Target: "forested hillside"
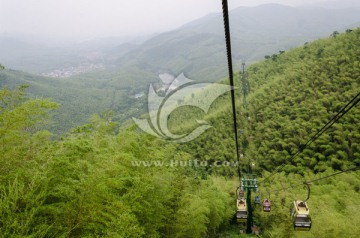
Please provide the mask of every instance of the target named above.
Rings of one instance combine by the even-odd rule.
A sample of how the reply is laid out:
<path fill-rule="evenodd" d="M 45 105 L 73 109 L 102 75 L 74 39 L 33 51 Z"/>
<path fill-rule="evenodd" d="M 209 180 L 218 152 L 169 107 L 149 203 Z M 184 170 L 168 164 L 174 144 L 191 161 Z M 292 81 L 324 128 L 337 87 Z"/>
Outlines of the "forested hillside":
<path fill-rule="evenodd" d="M 89 117 L 94 114 L 100 114 L 112 111 L 117 121 L 123 122 L 136 115 L 144 113 L 143 109 L 145 102 L 144 97 L 138 98 L 134 96 L 139 93 L 144 93 L 139 87 L 140 83 L 134 82 L 132 86 L 129 84 L 119 84 L 118 82 L 121 75 L 113 74 L 109 72 L 102 71 L 95 73 L 78 75 L 70 78 L 54 78 L 41 76 L 13 70 L 2 70 L 0 73 L 0 86 L 4 87 L 15 88 L 23 84 L 29 85 L 27 92 L 28 98 L 51 98 L 61 105 L 57 111 L 51 113 L 53 120 L 45 128 L 58 136 L 63 134 L 75 127 L 88 122 Z M 147 76 L 139 74 L 139 78 Z"/>
<path fill-rule="evenodd" d="M 251 92 L 246 98 L 247 102 L 244 106 L 240 79 L 237 83 L 238 115 L 239 134 L 241 143 L 241 150 L 246 157 L 256 161 L 259 168 L 269 170 L 282 163 L 296 151 L 358 93 L 360 89 L 360 68 L 358 51 L 360 47 L 359 40 L 359 29 L 342 34 L 336 34 L 329 38 L 305 44 L 301 47 L 267 56 L 265 61 L 251 65 L 247 71 Z M 359 132 L 360 120 L 359 106 L 356 106 L 328 131 L 286 167 L 287 172 L 301 172 L 302 168 L 308 167 L 316 172 L 323 171 L 322 166 L 329 166 L 335 169 L 341 169 L 353 164 L 359 164 L 360 149 L 359 144 Z M 214 103 L 212 113 L 205 116 L 198 112 L 188 116 L 197 117 L 202 116 L 211 122 L 213 128 L 192 142 L 185 144 L 183 148 L 193 153 L 195 157 L 228 160 L 234 157 L 233 153 L 224 153 L 224 149 L 233 147 L 233 140 L 231 110 L 229 97 L 224 96 Z M 175 115 L 170 118 L 171 123 L 176 129 L 181 120 L 187 116 L 179 109 L 179 115 Z"/>
<path fill-rule="evenodd" d="M 221 178 L 214 179 L 206 174 L 199 174 L 190 167 L 160 167 L 151 169 L 134 164 L 133 160 L 151 161 L 155 158 L 159 161 L 165 162 L 182 159 L 191 158 L 188 154 L 176 150 L 176 146 L 152 139 L 148 136 L 127 130 L 115 136 L 114 131 L 117 125 L 109 118 L 96 116 L 91 119 L 92 123 L 78 128 L 66 137 L 58 141 L 51 141 L 49 132 L 36 130 L 49 110 L 55 109 L 57 105 L 53 102 L 41 99 L 31 100 L 24 100 L 24 87 L 11 91 L 3 87 L 0 92 L 1 103 L 0 126 L 0 158 L 1 162 L 0 185 L 0 237 L 182 237 L 201 237 L 207 233 L 214 234 L 220 226 L 224 225 L 232 214 L 232 198 L 221 188 L 232 187 Z"/>
<path fill-rule="evenodd" d="M 5 237 L 246 237 L 239 234 L 239 227 L 231 222 L 235 212 L 236 187 L 239 186 L 235 167 L 230 164 L 236 160 L 229 94 L 215 101 L 208 115 L 192 108 L 181 107 L 172 113 L 169 121 L 172 131 L 190 130 L 196 126 L 192 118 L 207 120 L 213 127 L 196 139 L 186 144 L 170 143 L 147 135 L 134 126 L 120 127 L 113 119 L 111 113 L 93 116 L 88 124 L 76 128 L 58 140 L 51 140 L 51 134 L 41 129 L 51 111 L 55 110 L 59 105 L 47 99 L 26 99 L 26 86 L 12 89 L 2 86 L 0 93 L 0 201 L 0 236 Z M 335 34 L 330 38 L 306 44 L 302 47 L 268 56 L 266 60 L 253 65 L 247 70 L 251 91 L 247 98 L 248 104 L 237 104 L 241 155 L 241 170 L 246 173 L 249 162 L 254 162 L 259 182 L 263 181 L 280 165 L 286 164 L 284 169 L 273 175 L 271 179 L 260 185 L 260 195 L 264 198 L 270 192 L 273 210 L 265 215 L 259 207 L 255 207 L 254 221 L 262 230 L 262 237 L 356 237 L 360 232 L 360 186 L 360 171 L 344 173 L 313 183 L 311 187 L 311 195 L 308 202 L 313 221 L 313 229 L 308 232 L 294 232 L 290 221 L 289 207 L 292 200 L 306 198 L 306 190 L 301 187 L 287 189 L 290 185 L 319 178 L 360 164 L 360 110 L 358 104 L 332 127 L 290 162 L 291 155 L 360 91 L 360 66 L 358 53 L 360 49 L 360 28 L 343 34 Z M 197 166 L 179 162 L 194 161 L 207 161 L 209 166 Z M 235 92 L 239 102 L 243 101 L 240 84 Z M 210 167 L 216 161 L 218 166 Z"/>
<path fill-rule="evenodd" d="M 282 190 L 292 185 L 331 174 L 335 171 L 343 170 L 360 165 L 360 109 L 358 104 L 328 130 L 296 156 L 292 156 L 352 99 L 360 92 L 360 82 L 359 45 L 360 29 L 346 31 L 344 34 L 333 34 L 330 38 L 304 44 L 304 46 L 287 51 L 265 56 L 266 60 L 250 66 L 247 71 L 251 92 L 246 98 L 247 104 L 243 103 L 242 85 L 238 82 L 236 93 L 238 105 L 237 109 L 242 172 L 247 174 L 249 165 L 255 163 L 253 170 L 259 177 L 266 178 L 271 175 L 270 179 L 260 186 L 260 196 L 268 197 L 268 191 L 277 191 L 270 195 L 276 205 L 271 215 L 261 214 L 260 207 L 256 208 L 255 223 L 261 226 L 266 237 L 278 237 L 295 236 L 290 225 L 289 208 L 292 199 L 306 199 L 306 189 L 300 188 Z M 314 220 L 314 228 L 311 232 L 298 234 L 298 237 L 334 237 L 338 236 L 355 237 L 359 230 L 352 230 L 359 225 L 359 202 L 359 172 L 349 174 L 323 180 L 312 185 L 310 204 Z M 210 164 L 221 164 L 220 160 L 228 166 L 218 166 L 207 167 L 206 171 L 214 174 L 236 176 L 236 167 L 228 165 L 236 163 L 234 138 L 229 95 L 225 96 L 214 102 L 210 115 L 205 115 L 200 111 L 178 109 L 170 119 L 174 132 L 179 131 L 177 124 L 190 130 L 197 126 L 195 121 L 186 118 L 208 120 L 213 127 L 201 136 L 193 141 L 180 146 L 181 150 L 188 151 L 196 160 L 206 160 Z M 274 175 L 264 171 L 272 172 L 281 166 L 281 170 Z"/>

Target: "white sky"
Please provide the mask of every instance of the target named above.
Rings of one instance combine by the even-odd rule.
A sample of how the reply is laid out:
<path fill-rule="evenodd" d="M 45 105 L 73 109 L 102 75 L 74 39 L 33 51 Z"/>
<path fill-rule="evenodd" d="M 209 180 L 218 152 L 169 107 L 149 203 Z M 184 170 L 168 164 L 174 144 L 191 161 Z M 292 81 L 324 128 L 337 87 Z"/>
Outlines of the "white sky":
<path fill-rule="evenodd" d="M 221 12 L 221 0 L 0 0 L 0 33 L 15 34 L 24 34 L 34 36 L 58 38 L 81 39 L 96 37 L 118 36 L 131 35 L 139 35 L 170 30 L 213 12 Z M 266 3 L 279 3 L 292 6 L 321 2 L 326 0 L 228 0 L 230 10 L 240 6 L 254 6 Z"/>

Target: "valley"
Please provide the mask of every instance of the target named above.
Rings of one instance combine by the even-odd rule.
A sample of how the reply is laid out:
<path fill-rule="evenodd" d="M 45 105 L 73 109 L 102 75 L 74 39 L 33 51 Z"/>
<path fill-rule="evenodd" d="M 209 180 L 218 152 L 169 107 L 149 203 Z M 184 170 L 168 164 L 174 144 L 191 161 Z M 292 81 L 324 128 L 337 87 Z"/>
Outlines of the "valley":
<path fill-rule="evenodd" d="M 190 79 L 200 82 L 215 82 L 226 75 L 226 55 L 223 47 L 224 43 L 221 14 L 214 13 L 184 25 L 172 31 L 155 35 L 127 38 L 97 38 L 80 41 L 75 44 L 59 44 L 55 47 L 34 42 L 28 43 L 20 39 L 0 36 L 0 61 L 8 69 L 26 70 L 23 72 L 12 71 L 11 75 L 18 74 L 11 83 L 7 80 L 0 83 L 12 85 L 24 83 L 30 86 L 29 97 L 42 97 L 53 98 L 62 105 L 60 114 L 54 117 L 57 125 L 47 129 L 57 134 L 66 132 L 70 129 L 85 122 L 93 114 L 100 113 L 110 110 L 114 111 L 121 123 L 145 112 L 146 97 L 133 101 L 133 96 L 142 92 L 146 94 L 150 83 L 160 84 L 159 73 L 169 73 L 174 76 L 184 73 Z M 295 46 L 305 44 L 317 38 L 330 36 L 334 31 L 342 32 L 360 21 L 357 8 L 332 9 L 320 8 L 298 8 L 272 4 L 255 7 L 243 7 L 231 11 L 234 69 L 238 71 L 244 61 L 249 65 Z M 59 78 L 58 80 L 45 80 L 46 77 Z M 72 92 L 76 97 L 68 95 L 67 91 Z M 69 123 L 67 114 L 73 118 Z M 36 75 L 28 75 L 24 72 L 29 72 Z M 7 75 L 2 75 L 3 80 Z M 74 109 L 74 105 L 80 109 Z"/>

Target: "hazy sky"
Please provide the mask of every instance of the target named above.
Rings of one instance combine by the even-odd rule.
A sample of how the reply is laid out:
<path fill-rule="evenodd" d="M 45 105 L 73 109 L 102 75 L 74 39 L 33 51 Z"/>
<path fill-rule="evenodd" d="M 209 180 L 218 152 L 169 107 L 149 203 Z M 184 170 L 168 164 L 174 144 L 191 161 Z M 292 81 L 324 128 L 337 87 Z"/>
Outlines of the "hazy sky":
<path fill-rule="evenodd" d="M 61 38 L 84 39 L 94 37 L 99 37 L 150 34 L 156 32 L 161 32 L 173 29 L 193 20 L 201 17 L 213 12 L 221 12 L 221 0 L 0 0 L 0 33 L 12 34 L 17 33 L 35 36 L 41 36 L 57 38 Z M 323 2 L 326 0 L 228 0 L 230 10 L 240 6 L 253 6 L 266 3 L 279 3 L 293 6 L 319 2 Z"/>

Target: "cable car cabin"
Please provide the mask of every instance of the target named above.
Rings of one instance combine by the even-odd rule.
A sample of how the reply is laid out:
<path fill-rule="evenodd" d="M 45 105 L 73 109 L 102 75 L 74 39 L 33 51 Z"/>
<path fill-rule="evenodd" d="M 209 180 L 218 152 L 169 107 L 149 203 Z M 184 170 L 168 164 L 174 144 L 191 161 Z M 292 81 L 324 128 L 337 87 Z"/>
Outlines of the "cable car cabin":
<path fill-rule="evenodd" d="M 237 222 L 241 223 L 243 222 L 247 222 L 247 209 L 246 200 L 243 198 L 239 198 L 241 199 L 237 199 L 237 210 L 236 214 Z"/>
<path fill-rule="evenodd" d="M 257 195 L 255 198 L 255 204 L 260 204 L 260 196 Z"/>
<path fill-rule="evenodd" d="M 271 210 L 271 204 L 269 199 L 265 199 L 263 203 L 263 211 L 266 212 L 270 212 Z"/>
<path fill-rule="evenodd" d="M 295 200 L 292 204 L 291 208 L 291 212 L 292 220 L 294 226 L 294 230 L 298 230 L 307 231 L 311 229 L 312 222 L 309 213 L 309 209 L 306 203 L 307 202 L 299 201 Z"/>

